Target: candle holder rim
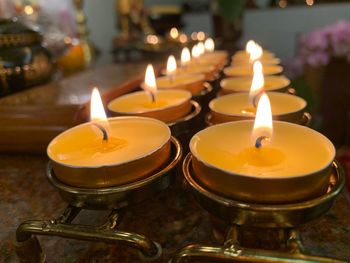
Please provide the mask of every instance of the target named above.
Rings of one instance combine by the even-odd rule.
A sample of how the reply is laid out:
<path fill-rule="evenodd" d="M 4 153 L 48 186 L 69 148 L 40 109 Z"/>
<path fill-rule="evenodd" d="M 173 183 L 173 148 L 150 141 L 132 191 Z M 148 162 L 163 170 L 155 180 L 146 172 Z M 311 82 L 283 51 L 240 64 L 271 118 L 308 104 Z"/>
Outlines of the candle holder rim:
<path fill-rule="evenodd" d="M 207 95 L 209 93 L 212 91 L 213 91 L 213 87 L 208 81 L 204 81 L 203 84 L 204 89 L 199 92 L 199 93 L 191 95 L 193 96 L 191 97 L 195 98 Z"/>
<path fill-rule="evenodd" d="M 280 65 L 280 64 L 282 60 L 280 58 L 276 57 L 268 57 L 267 58 L 263 58 L 257 59 L 262 63 L 263 67 L 265 65 Z M 231 65 L 233 65 L 234 62 L 241 61 L 239 62 L 246 60 L 242 58 L 236 59 L 238 58 L 234 59 L 232 59 L 232 61 Z M 249 61 L 247 61 L 247 63 L 242 65 L 249 65 Z M 231 57 L 233 58 L 233 56 Z M 271 62 L 272 61 L 274 62 Z"/>
<path fill-rule="evenodd" d="M 116 119 L 147 119 L 152 121 L 157 122 L 162 125 L 167 126 L 167 137 L 168 137 L 166 141 L 158 147 L 147 153 L 134 159 L 118 163 L 90 166 L 84 166 L 68 164 L 56 160 L 50 155 L 48 150 L 53 140 L 54 140 L 59 136 L 67 132 L 72 129 L 85 125 L 90 125 L 91 123 L 92 122 L 88 122 L 80 124 L 69 129 L 64 131 L 55 137 L 49 144 L 47 148 L 47 155 L 51 161 L 63 166 L 71 168 L 86 168 L 97 169 L 105 167 L 110 167 L 119 166 L 131 161 L 135 161 L 141 159 L 142 159 L 150 155 L 151 155 L 163 147 L 170 141 L 171 141 L 171 131 L 168 125 L 165 123 L 161 121 L 154 118 L 139 116 L 115 116 L 117 117 L 112 117 L 108 118 L 108 121 Z"/>
<path fill-rule="evenodd" d="M 170 109 L 171 108 L 182 105 L 191 100 L 192 96 L 192 95 L 189 91 L 185 90 L 176 89 L 172 89 L 168 88 L 170 89 L 160 89 L 156 92 L 177 92 L 185 94 L 186 92 L 187 97 L 179 102 L 175 104 L 173 104 L 158 108 L 150 110 L 145 110 L 133 111 L 132 114 L 149 113 L 156 112 L 160 110 Z M 110 101 L 107 105 L 108 110 L 119 114 L 130 114 L 131 112 L 117 111 L 110 108 L 110 104 L 119 99 L 129 97 L 137 93 L 144 93 L 148 91 L 142 90 L 141 91 L 137 91 L 123 95 Z"/>
<path fill-rule="evenodd" d="M 272 111 L 272 116 L 275 117 L 279 117 L 284 116 L 290 114 L 294 114 L 303 111 L 304 113 L 307 106 L 307 102 L 303 98 L 291 94 L 278 92 L 274 91 L 266 91 L 267 95 L 278 96 L 284 97 L 293 100 L 297 100 L 302 103 L 301 107 L 293 111 L 291 111 L 283 113 L 275 114 Z M 239 92 L 238 93 L 234 93 L 228 94 L 218 97 L 215 98 L 210 101 L 208 106 L 211 111 L 221 114 L 234 117 L 248 117 L 255 118 L 255 114 L 251 116 L 248 116 L 241 113 L 233 113 L 221 112 L 214 109 L 213 108 L 213 104 L 218 101 L 220 100 L 227 99 L 230 95 L 230 97 L 241 96 L 247 95 L 247 93 Z M 271 106 L 272 104 L 273 107 L 272 102 L 270 98 Z M 247 98 L 247 103 L 248 101 L 248 96 Z"/>
<path fill-rule="evenodd" d="M 250 87 L 247 89 L 236 89 L 224 87 L 226 85 L 223 83 L 230 81 L 247 80 L 251 82 L 251 80 L 252 78 L 248 76 L 239 76 L 235 77 L 229 77 L 225 78 L 220 81 L 220 86 L 223 90 L 224 89 L 236 92 L 248 92 L 250 91 Z M 291 80 L 287 77 L 284 75 L 267 75 L 263 77 L 265 82 L 266 83 L 268 79 L 281 79 L 286 82 L 285 84 L 273 89 L 269 89 L 266 91 L 274 91 L 283 90 L 290 86 L 291 84 Z"/>
<path fill-rule="evenodd" d="M 193 141 L 198 134 L 205 131 L 205 130 L 213 128 L 214 126 L 216 127 L 235 124 L 237 125 L 244 122 L 247 123 L 254 123 L 254 120 L 242 120 L 238 121 L 234 121 L 221 123 L 210 126 L 194 134 L 189 143 L 190 153 L 197 159 L 208 167 L 230 175 L 231 176 L 237 176 L 254 178 L 256 180 L 271 180 L 284 178 L 282 179 L 286 180 L 306 177 L 324 170 L 331 166 L 335 158 L 336 154 L 336 150 L 334 146 L 328 138 L 324 135 L 308 127 L 293 123 L 289 122 L 273 120 L 273 124 L 278 123 L 282 123 L 293 126 L 298 127 L 302 127 L 306 129 L 310 132 L 317 133 L 319 137 L 321 137 L 329 146 L 332 150 L 332 156 L 331 161 L 327 163 L 323 166 L 317 170 L 310 173 L 285 177 L 267 176 L 262 177 L 260 176 L 248 175 L 237 173 L 220 168 L 209 163 L 198 157 L 196 153 L 193 148 Z"/>
<path fill-rule="evenodd" d="M 191 170 L 190 166 L 192 161 L 193 156 L 192 153 L 188 153 L 183 162 L 183 166 L 182 168 L 184 176 L 186 180 L 190 185 L 194 189 L 201 194 L 226 206 L 252 210 L 257 211 L 265 212 L 278 211 L 285 211 L 296 210 L 314 207 L 314 206 L 333 199 L 334 197 L 338 195 L 343 188 L 345 184 L 345 176 L 344 171 L 337 160 L 333 160 L 332 166 L 336 172 L 337 180 L 330 191 L 321 196 L 308 200 L 295 203 L 277 204 L 263 204 L 248 202 L 240 201 L 232 199 L 219 195 L 208 190 L 195 180 L 191 174 L 190 170 Z"/>
<path fill-rule="evenodd" d="M 180 123 L 180 122 L 184 122 L 188 121 L 192 119 L 196 116 L 201 112 L 201 107 L 199 103 L 193 100 L 190 100 L 190 102 L 192 106 L 193 110 L 187 115 L 179 119 L 174 122 L 170 123 L 167 123 L 168 126 L 171 127 Z"/>
<path fill-rule="evenodd" d="M 171 136 L 170 140 L 171 144 L 175 147 L 176 151 L 174 157 L 171 158 L 166 166 L 161 170 L 152 175 L 146 177 L 140 180 L 123 185 L 113 186 L 102 188 L 84 188 L 72 186 L 66 184 L 58 180 L 54 174 L 52 167 L 51 160 L 48 163 L 46 169 L 46 174 L 50 182 L 56 187 L 65 192 L 81 194 L 108 194 L 119 193 L 123 192 L 127 190 L 131 190 L 139 188 L 150 183 L 168 172 L 176 166 L 182 156 L 182 149 L 179 142 L 175 137 Z"/>
<path fill-rule="evenodd" d="M 194 80 L 189 81 L 182 83 L 181 84 L 181 85 L 186 84 L 193 83 L 191 82 L 205 81 L 205 75 L 206 74 L 185 73 L 180 73 L 176 74 L 176 70 L 172 76 L 175 81 L 176 78 L 183 77 L 187 77 L 185 76 L 192 77 L 196 77 L 196 79 Z M 170 78 L 166 73 L 164 74 L 166 71 L 162 70 L 161 73 L 165 75 L 161 76 L 160 76 L 156 78 L 156 81 L 160 79 L 170 79 Z M 162 90 L 168 89 L 170 89 L 172 88 L 157 87 Z M 141 87 L 144 86 L 144 82 L 142 82 Z"/>
<path fill-rule="evenodd" d="M 279 65 L 265 65 L 263 70 L 264 77 L 265 76 L 268 76 L 281 74 L 283 71 L 283 67 Z M 238 76 L 253 76 L 253 72 L 252 72 L 248 74 L 233 74 L 227 73 L 232 69 L 242 69 L 251 68 L 248 66 L 239 66 L 231 67 L 233 66 L 229 66 L 225 68 L 224 67 L 224 72 L 226 76 L 233 76 L 231 77 Z M 264 71 L 265 68 L 273 68 L 276 70 L 274 71 L 269 73 L 265 72 Z"/>

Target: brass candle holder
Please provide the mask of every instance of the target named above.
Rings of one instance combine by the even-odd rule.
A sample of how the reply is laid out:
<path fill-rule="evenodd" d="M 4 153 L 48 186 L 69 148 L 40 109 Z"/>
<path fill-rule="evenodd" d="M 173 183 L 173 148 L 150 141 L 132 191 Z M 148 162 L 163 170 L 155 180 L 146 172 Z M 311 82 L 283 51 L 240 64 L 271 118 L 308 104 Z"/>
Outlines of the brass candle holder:
<path fill-rule="evenodd" d="M 189 151 L 189 147 L 188 147 L 191 137 L 203 127 L 202 108 L 199 103 L 193 100 L 191 100 L 192 107 L 191 111 L 187 116 L 183 117 L 172 123 L 168 123 L 168 125 L 171 131 L 171 134 L 178 139 L 183 147 L 183 152 L 187 152 Z"/>
<path fill-rule="evenodd" d="M 296 119 L 292 118 L 291 120 L 287 119 L 279 118 L 275 118 L 273 119 L 284 121 L 288 121 L 305 126 L 310 127 L 312 119 L 312 115 L 308 112 L 307 113 L 306 111 L 302 113 L 301 117 Z M 213 121 L 213 117 L 211 113 L 207 113 L 205 117 L 205 122 L 207 126 L 211 126 L 216 124 L 225 122 L 227 121 L 219 122 Z M 241 118 L 237 116 L 238 117 L 231 119 L 233 120 L 226 120 L 229 121 L 235 121 L 252 119 L 254 118 Z"/>
<path fill-rule="evenodd" d="M 343 170 L 337 161 L 332 162 L 332 174 L 327 192 L 323 195 L 310 200 L 287 204 L 256 204 L 238 201 L 216 194 L 204 188 L 201 183 L 193 176 L 192 163 L 192 155 L 188 154 L 183 163 L 183 172 L 190 189 L 198 203 L 209 212 L 230 224 L 230 228 L 226 235 L 226 239 L 222 246 L 208 246 L 196 244 L 186 246 L 177 252 L 171 262 L 174 263 L 198 261 L 229 262 L 330 262 L 338 263 L 343 261 L 331 258 L 318 256 L 309 255 L 303 247 L 300 237 L 298 227 L 325 214 L 331 207 L 335 198 L 340 192 L 344 186 L 345 182 L 345 176 Z M 249 228 L 253 228 L 255 232 L 254 237 L 259 236 L 259 233 L 264 235 L 268 234 L 275 233 L 275 239 L 279 244 L 278 249 L 253 248 L 244 246 L 242 242 L 244 234 Z"/>
<path fill-rule="evenodd" d="M 160 245 L 156 242 L 140 234 L 121 231 L 117 229 L 122 211 L 130 205 L 140 202 L 150 197 L 167 188 L 174 179 L 176 171 L 176 166 L 182 158 L 182 149 L 178 141 L 173 136 L 171 139 L 171 156 L 167 164 L 161 168 L 161 170 L 149 176 L 138 181 L 123 185 L 105 188 L 98 188 L 94 189 L 73 187 L 60 182 L 55 175 L 52 168 L 52 164 L 50 161 L 47 168 L 47 176 L 50 183 L 57 188 L 63 199 L 69 203 L 68 207 L 58 218 L 50 220 L 31 220 L 23 222 L 17 229 L 16 234 L 16 252 L 21 262 L 44 262 L 46 259 L 36 235 L 57 236 L 73 239 L 108 243 L 111 244 L 128 246 L 137 250 L 142 258 L 146 260 L 151 260 L 159 258 L 162 252 Z M 82 209 L 101 210 L 112 210 L 104 224 L 96 226 L 94 225 L 83 225 L 71 223 Z"/>

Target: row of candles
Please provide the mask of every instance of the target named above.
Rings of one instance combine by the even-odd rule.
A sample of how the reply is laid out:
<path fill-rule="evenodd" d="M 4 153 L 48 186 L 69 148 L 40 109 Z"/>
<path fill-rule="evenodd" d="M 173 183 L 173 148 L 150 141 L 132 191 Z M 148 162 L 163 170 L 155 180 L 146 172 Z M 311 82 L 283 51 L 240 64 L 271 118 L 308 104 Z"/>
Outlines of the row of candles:
<path fill-rule="evenodd" d="M 156 79 L 152 65 L 147 65 L 143 90 L 119 97 L 108 103 L 108 111 L 115 116 L 126 116 L 107 119 L 97 89 L 93 91 L 91 102 L 91 122 L 80 125 L 64 132 L 55 138 L 48 147 L 48 154 L 53 163 L 53 168 L 57 177 L 65 183 L 76 187 L 97 188 L 126 184 L 149 176 L 166 163 L 170 155 L 170 141 L 171 133 L 167 123 L 173 123 L 189 114 L 191 110 L 191 99 L 202 91 L 205 81 L 212 81 L 222 69 L 227 78 L 221 81 L 221 95 L 211 101 L 209 105 L 212 124 L 216 124 L 195 134 L 190 141 L 190 150 L 193 156 L 192 164 L 195 176 L 206 188 L 232 198 L 253 202 L 286 203 L 311 198 L 325 192 L 328 186 L 331 167 L 335 154 L 335 150 L 331 142 L 321 134 L 309 128 L 297 124 L 301 119 L 307 103 L 297 96 L 285 93 L 290 81 L 281 74 L 283 70 L 274 54 L 261 48 L 257 43 L 249 40 L 245 50 L 236 52 L 232 57 L 232 64 L 224 69 L 229 55 L 224 51 L 216 51 L 214 41 L 209 38 L 193 46 L 191 53 L 187 47 L 183 49 L 179 68 L 174 57 L 170 55 L 164 75 Z M 118 172 L 118 180 L 109 181 L 110 174 Z M 63 176 L 69 170 L 70 177 Z M 273 115 L 275 119 L 290 121 L 273 121 Z M 106 180 L 98 180 L 100 176 Z"/>

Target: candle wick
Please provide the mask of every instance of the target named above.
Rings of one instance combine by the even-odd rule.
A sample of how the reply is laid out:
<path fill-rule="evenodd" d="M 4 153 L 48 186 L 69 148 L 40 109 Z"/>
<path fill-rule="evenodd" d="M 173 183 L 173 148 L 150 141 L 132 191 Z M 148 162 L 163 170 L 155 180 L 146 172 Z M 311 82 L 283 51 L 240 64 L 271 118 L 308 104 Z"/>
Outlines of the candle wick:
<path fill-rule="evenodd" d="M 150 92 L 152 103 L 155 103 L 155 94 L 152 92 Z"/>
<path fill-rule="evenodd" d="M 265 136 L 261 136 L 257 138 L 255 143 L 255 147 L 258 149 L 262 147 L 262 141 L 268 138 Z"/>
<path fill-rule="evenodd" d="M 97 123 L 94 123 L 95 126 L 100 129 L 100 130 L 103 134 L 103 141 L 108 141 L 108 134 L 105 128 L 101 125 Z"/>
<path fill-rule="evenodd" d="M 174 79 L 173 74 L 170 74 L 169 76 L 169 80 L 171 84 L 173 83 Z"/>

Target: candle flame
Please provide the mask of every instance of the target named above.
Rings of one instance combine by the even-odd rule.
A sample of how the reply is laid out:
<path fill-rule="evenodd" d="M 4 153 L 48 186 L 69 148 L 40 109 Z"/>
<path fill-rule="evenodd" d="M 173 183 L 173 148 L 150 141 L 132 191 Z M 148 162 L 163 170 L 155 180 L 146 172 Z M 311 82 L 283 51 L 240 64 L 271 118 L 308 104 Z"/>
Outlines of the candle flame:
<path fill-rule="evenodd" d="M 197 32 L 192 32 L 191 35 L 191 39 L 194 41 L 198 40 L 197 39 Z"/>
<path fill-rule="evenodd" d="M 261 58 L 263 51 L 261 47 L 261 46 L 256 43 L 255 44 L 254 49 L 253 47 L 250 53 L 250 61 L 253 62 Z"/>
<path fill-rule="evenodd" d="M 187 42 L 188 40 L 188 39 L 187 35 L 182 33 L 181 35 L 180 33 L 179 41 L 183 44 Z"/>
<path fill-rule="evenodd" d="M 159 43 L 159 39 L 158 36 L 154 35 L 147 35 L 146 40 L 146 42 L 150 44 L 155 45 Z"/>
<path fill-rule="evenodd" d="M 148 64 L 146 70 L 144 84 L 144 89 L 150 92 L 152 97 L 152 100 L 154 100 L 156 92 L 157 92 L 157 88 L 155 75 L 153 67 L 151 64 Z"/>
<path fill-rule="evenodd" d="M 270 141 L 272 137 L 273 131 L 272 115 L 270 101 L 266 93 L 263 93 L 260 98 L 259 101 L 256 114 L 252 135 L 252 138 L 255 145 L 257 143 L 256 142 L 262 138 L 264 142 Z"/>
<path fill-rule="evenodd" d="M 169 75 L 171 75 L 176 71 L 177 67 L 176 61 L 174 56 L 173 55 L 169 56 L 169 57 L 167 61 L 167 68 L 166 68 L 168 76 Z"/>
<path fill-rule="evenodd" d="M 191 52 L 192 58 L 198 58 L 200 56 L 198 48 L 197 44 L 196 46 L 195 44 L 192 48 Z"/>
<path fill-rule="evenodd" d="M 203 31 L 199 31 L 197 34 L 197 37 L 198 41 L 204 41 L 205 37 L 206 37 L 204 32 Z"/>
<path fill-rule="evenodd" d="M 254 48 L 256 44 L 253 40 L 249 40 L 246 45 L 246 51 L 248 54 L 252 54 L 251 53 Z"/>
<path fill-rule="evenodd" d="M 174 39 L 178 38 L 179 34 L 178 29 L 176 27 L 172 27 L 174 28 L 171 28 L 170 33 L 170 37 Z"/>
<path fill-rule="evenodd" d="M 255 106 L 256 102 L 258 98 L 259 94 L 261 94 L 264 88 L 264 80 L 263 69 L 262 65 L 260 61 L 255 61 L 253 65 L 253 71 L 254 73 L 250 90 L 249 95 L 249 101 Z"/>
<path fill-rule="evenodd" d="M 181 63 L 183 66 L 187 64 L 188 64 L 188 63 L 191 59 L 191 55 L 189 50 L 186 46 L 185 49 L 184 47 L 181 53 Z"/>
<path fill-rule="evenodd" d="M 203 42 L 199 42 L 197 45 L 197 49 L 199 56 L 205 53 L 205 47 Z"/>
<path fill-rule="evenodd" d="M 205 48 L 206 51 L 209 52 L 213 52 L 215 48 L 215 43 L 213 39 L 212 38 L 208 38 L 205 42 L 204 44 Z"/>
<path fill-rule="evenodd" d="M 107 121 L 107 118 L 102 101 L 100 94 L 97 88 L 95 87 L 94 87 L 92 92 L 90 106 L 90 117 L 91 121 Z"/>

